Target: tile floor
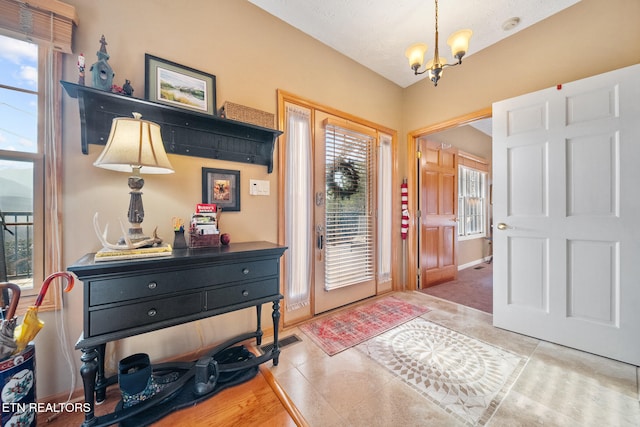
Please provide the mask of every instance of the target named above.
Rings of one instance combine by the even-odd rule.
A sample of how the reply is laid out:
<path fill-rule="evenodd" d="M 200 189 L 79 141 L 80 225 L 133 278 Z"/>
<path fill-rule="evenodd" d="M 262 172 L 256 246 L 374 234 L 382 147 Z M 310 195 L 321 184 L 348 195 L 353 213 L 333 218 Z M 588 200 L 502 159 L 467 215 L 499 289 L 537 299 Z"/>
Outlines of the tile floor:
<path fill-rule="evenodd" d="M 406 292 L 394 294 L 415 304 L 425 305 L 432 309 L 423 318 L 525 357 L 528 361 L 515 383 L 486 425 L 495 426 L 640 426 L 640 390 L 638 381 L 640 368 L 495 328 L 491 324 L 491 315 L 417 292 Z M 312 427 L 335 426 L 458 426 L 463 424 L 423 397 L 365 355 L 352 348 L 330 357 L 296 328 L 281 330 L 281 338 L 295 333 L 302 341 L 283 348 L 278 367 L 270 367 L 277 380 Z"/>

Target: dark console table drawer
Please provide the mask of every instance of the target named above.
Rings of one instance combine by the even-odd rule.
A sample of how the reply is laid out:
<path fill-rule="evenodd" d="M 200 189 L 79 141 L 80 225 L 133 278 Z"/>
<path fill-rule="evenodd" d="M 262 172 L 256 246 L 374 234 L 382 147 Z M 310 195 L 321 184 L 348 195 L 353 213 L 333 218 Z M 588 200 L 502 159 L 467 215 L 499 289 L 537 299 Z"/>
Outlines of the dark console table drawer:
<path fill-rule="evenodd" d="M 203 308 L 201 293 L 194 293 L 185 295 L 175 296 L 133 304 L 116 306 L 117 307 L 91 311 L 89 315 L 90 336 L 105 334 L 139 326 L 162 322 L 176 317 L 183 316 L 200 312 Z"/>
<path fill-rule="evenodd" d="M 252 300 L 264 298 L 278 293 L 279 284 L 277 278 L 273 279 L 249 283 L 244 283 L 240 286 L 231 286 L 213 289 L 206 292 L 206 309 L 212 309 L 244 303 Z"/>
<path fill-rule="evenodd" d="M 94 306 L 141 298 L 159 296 L 172 293 L 178 290 L 197 289 L 210 286 L 277 276 L 279 272 L 279 260 L 247 260 L 247 261 L 190 269 L 179 268 L 174 270 L 153 272 L 148 274 L 136 274 L 105 279 L 98 279 L 90 280 L 88 285 L 89 293 L 89 306 Z"/>

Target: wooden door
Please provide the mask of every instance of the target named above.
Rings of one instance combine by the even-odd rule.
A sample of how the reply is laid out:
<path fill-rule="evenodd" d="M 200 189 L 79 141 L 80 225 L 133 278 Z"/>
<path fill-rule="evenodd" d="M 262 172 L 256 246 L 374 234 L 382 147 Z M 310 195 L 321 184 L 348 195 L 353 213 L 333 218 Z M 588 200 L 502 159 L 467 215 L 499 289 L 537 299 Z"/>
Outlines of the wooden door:
<path fill-rule="evenodd" d="M 612 72 L 500 102 L 493 105 L 494 161 L 494 325 L 506 329 L 640 366 L 640 311 L 637 306 L 640 299 L 640 247 L 638 243 L 640 202 L 637 191 L 640 174 L 638 163 L 640 156 L 640 65 Z"/>
<path fill-rule="evenodd" d="M 448 146 L 422 139 L 419 141 L 420 161 L 420 181 L 419 186 L 420 198 L 419 202 L 421 215 L 420 220 L 420 285 L 422 288 L 457 279 L 456 245 L 457 239 L 457 159 L 456 149 Z"/>

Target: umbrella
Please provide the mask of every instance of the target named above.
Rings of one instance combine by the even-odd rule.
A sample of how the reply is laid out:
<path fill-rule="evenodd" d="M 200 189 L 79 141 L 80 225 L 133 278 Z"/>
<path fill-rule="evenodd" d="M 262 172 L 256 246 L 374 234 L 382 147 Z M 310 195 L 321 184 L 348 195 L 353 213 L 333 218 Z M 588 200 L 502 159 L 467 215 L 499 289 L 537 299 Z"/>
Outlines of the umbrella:
<path fill-rule="evenodd" d="M 30 341 L 34 339 L 37 334 L 44 325 L 43 321 L 39 319 L 37 315 L 38 309 L 48 289 L 50 282 L 57 277 L 65 277 L 67 280 L 67 285 L 63 291 L 68 292 L 73 288 L 74 282 L 74 276 L 67 272 L 57 272 L 48 276 L 43 283 L 34 305 L 29 307 L 26 312 L 22 324 L 15 328 L 15 337 L 17 348 L 14 354 L 23 350 Z"/>
<path fill-rule="evenodd" d="M 11 302 L 3 320 L 1 321 L 0 328 L 0 361 L 11 355 L 16 350 L 17 346 L 14 339 L 14 331 L 16 324 L 15 312 L 17 308 L 20 296 L 21 290 L 18 285 L 11 283 L 0 283 L 0 289 L 11 289 L 12 291 Z"/>

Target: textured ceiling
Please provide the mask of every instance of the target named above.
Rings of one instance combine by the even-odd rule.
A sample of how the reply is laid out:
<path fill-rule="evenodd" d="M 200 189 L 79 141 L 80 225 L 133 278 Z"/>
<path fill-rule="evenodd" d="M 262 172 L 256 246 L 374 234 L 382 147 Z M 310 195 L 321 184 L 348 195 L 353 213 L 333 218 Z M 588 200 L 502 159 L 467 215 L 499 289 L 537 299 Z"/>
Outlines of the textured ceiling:
<path fill-rule="evenodd" d="M 429 48 L 424 58 L 430 58 L 433 54 L 435 19 L 435 2 L 427 0 L 248 0 L 252 3 L 402 87 L 406 87 L 425 77 L 414 75 L 404 54 L 407 47 L 418 42 L 426 43 Z M 439 0 L 439 13 L 440 55 L 453 63 L 450 50 L 446 43 L 448 36 L 459 29 L 468 28 L 473 31 L 468 56 L 475 53 L 578 2 L 580 0 Z M 503 31 L 502 24 L 511 17 L 520 17 L 521 23 L 510 31 Z"/>

